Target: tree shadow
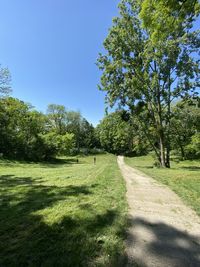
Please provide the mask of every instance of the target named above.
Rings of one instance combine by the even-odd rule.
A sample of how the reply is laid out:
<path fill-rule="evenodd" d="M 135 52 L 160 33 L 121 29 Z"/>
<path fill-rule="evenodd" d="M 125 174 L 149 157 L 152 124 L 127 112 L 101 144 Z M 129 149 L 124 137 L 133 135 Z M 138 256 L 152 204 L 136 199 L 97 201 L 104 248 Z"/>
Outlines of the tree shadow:
<path fill-rule="evenodd" d="M 200 166 L 182 166 L 181 169 L 189 170 L 192 171 L 196 171 L 200 170 Z"/>
<path fill-rule="evenodd" d="M 0 266 L 20 266 L 41 267 L 45 266 L 80 267 L 99 266 L 94 264 L 95 260 L 99 257 L 104 246 L 110 246 L 110 251 L 112 251 L 112 255 L 109 260 L 109 266 L 117 266 L 117 260 L 120 256 L 120 250 L 108 240 L 104 240 L 104 234 L 118 218 L 118 214 L 117 210 L 107 210 L 101 213 L 93 212 L 89 213 L 89 211 L 84 215 L 76 215 L 67 213 L 63 217 L 52 224 L 46 223 L 43 216 L 35 212 L 45 209 L 48 207 L 52 207 L 58 202 L 62 200 L 66 202 L 70 197 L 82 197 L 93 194 L 92 190 L 94 189 L 96 185 L 86 186 L 75 186 L 71 185 L 60 187 L 53 185 L 46 185 L 41 178 L 35 179 L 31 177 L 16 177 L 13 175 L 4 175 L 0 177 L 1 196 L 0 201 Z M 92 206 L 88 205 L 84 206 L 80 206 L 82 211 L 90 209 L 92 210 Z"/>
<path fill-rule="evenodd" d="M 14 166 L 15 167 L 22 166 L 23 164 L 27 164 L 31 165 L 33 164 L 36 166 L 34 167 L 47 168 L 57 168 L 65 166 L 65 167 L 70 166 L 75 164 L 79 165 L 81 164 L 85 164 L 85 161 L 81 159 L 82 160 L 75 158 L 54 158 L 44 161 L 33 161 L 19 160 L 5 159 L 2 161 L 0 161 L 0 165 L 2 165 L 6 167 L 10 167 Z"/>
<path fill-rule="evenodd" d="M 200 239 L 187 233 L 180 230 L 176 228 L 161 222 L 153 223 L 144 219 L 139 217 L 135 218 L 130 217 L 130 223 L 134 228 L 133 232 L 129 232 L 128 236 L 129 236 L 127 244 L 129 248 L 134 248 L 134 262 L 141 266 L 145 267 L 154 266 L 160 267 L 164 266 L 177 267 L 200 267 Z M 145 240 L 145 235 L 139 233 L 144 233 L 144 231 L 147 235 Z"/>
<path fill-rule="evenodd" d="M 85 164 L 85 161 L 75 158 L 66 158 L 68 159 L 60 158 L 55 158 L 57 159 L 53 159 L 48 161 L 41 162 L 40 165 L 39 163 L 40 167 L 45 168 L 56 168 L 66 166 L 70 166 L 75 164 L 76 165 Z"/>

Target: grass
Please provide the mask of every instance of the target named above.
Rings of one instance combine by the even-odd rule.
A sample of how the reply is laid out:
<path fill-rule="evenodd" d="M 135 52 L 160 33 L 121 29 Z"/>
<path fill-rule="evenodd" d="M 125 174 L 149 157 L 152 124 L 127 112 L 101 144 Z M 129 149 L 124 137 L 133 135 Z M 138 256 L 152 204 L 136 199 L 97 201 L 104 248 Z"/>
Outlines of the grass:
<path fill-rule="evenodd" d="M 31 163 L 0 160 L 0 266 L 38 266 L 46 267 L 55 266 L 90 267 L 101 266 L 118 266 L 124 250 L 123 239 L 126 226 L 126 220 L 127 204 L 125 198 L 125 186 L 116 162 L 116 157 L 111 155 L 98 155 L 96 165 L 93 164 L 93 157 L 85 157 L 79 158 L 79 163 L 76 163 L 76 159 L 70 158 L 50 163 Z"/>
<path fill-rule="evenodd" d="M 125 160 L 127 164 L 140 170 L 146 174 L 152 177 L 158 181 L 170 187 L 174 191 L 183 199 L 185 203 L 192 207 L 197 213 L 200 217 L 200 161 L 196 160 L 191 161 L 187 160 L 188 161 L 174 162 L 172 161 L 171 169 L 165 169 L 153 167 L 154 159 L 150 154 L 146 156 L 137 157 L 131 158 L 126 158 Z"/>

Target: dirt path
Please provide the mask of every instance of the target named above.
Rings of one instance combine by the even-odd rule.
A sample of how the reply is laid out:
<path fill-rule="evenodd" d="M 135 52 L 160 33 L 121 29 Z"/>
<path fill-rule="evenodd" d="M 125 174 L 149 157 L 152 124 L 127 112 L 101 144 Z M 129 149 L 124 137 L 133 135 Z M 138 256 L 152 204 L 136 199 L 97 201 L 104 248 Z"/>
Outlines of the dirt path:
<path fill-rule="evenodd" d="M 129 205 L 129 213 L 131 225 L 128 231 L 128 236 L 126 244 L 126 251 L 128 258 L 128 262 L 127 267 L 134 266 L 157 267 L 200 267 L 200 219 L 190 208 L 185 206 L 179 197 L 167 187 L 156 182 L 156 181 L 142 173 L 126 165 L 122 156 L 118 156 L 118 163 L 126 182 L 127 188 L 127 197 Z"/>

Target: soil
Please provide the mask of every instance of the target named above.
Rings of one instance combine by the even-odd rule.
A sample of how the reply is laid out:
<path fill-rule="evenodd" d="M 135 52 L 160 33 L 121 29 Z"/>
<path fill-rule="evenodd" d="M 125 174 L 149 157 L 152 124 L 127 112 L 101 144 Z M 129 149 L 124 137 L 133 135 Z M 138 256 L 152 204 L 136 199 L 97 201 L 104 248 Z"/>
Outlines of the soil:
<path fill-rule="evenodd" d="M 129 213 L 130 225 L 127 236 L 126 245 L 127 263 L 126 267 L 134 266 L 155 267 L 200 267 L 200 219 L 192 209 L 186 206 L 178 196 L 166 186 L 161 184 L 137 170 L 130 167 L 124 163 L 124 158 L 120 155 L 118 158 L 118 164 L 126 182 L 127 190 L 127 198 L 129 206 Z"/>

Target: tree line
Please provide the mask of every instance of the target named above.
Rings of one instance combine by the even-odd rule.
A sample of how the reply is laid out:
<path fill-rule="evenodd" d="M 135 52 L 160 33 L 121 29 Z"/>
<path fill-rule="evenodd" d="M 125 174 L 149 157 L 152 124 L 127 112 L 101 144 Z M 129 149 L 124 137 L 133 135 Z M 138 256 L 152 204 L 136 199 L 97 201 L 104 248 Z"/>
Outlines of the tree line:
<path fill-rule="evenodd" d="M 138 116 L 134 116 L 128 111 L 118 110 L 106 116 L 96 128 L 98 138 L 99 138 L 101 145 L 105 150 L 111 153 L 128 155 L 133 156 L 143 155 L 147 154 L 155 149 L 159 149 L 159 144 L 156 133 L 154 128 L 148 125 L 147 121 L 145 131 L 143 126 L 139 120 Z M 170 147 L 174 157 L 180 160 L 200 158 L 200 98 L 195 97 L 185 100 L 180 100 L 172 105 L 171 116 L 172 115 L 169 136 L 171 143 L 171 147 Z M 151 138 L 148 134 L 151 133 Z"/>
<path fill-rule="evenodd" d="M 74 111 L 68 111 L 64 106 L 53 104 L 48 105 L 46 114 L 36 111 L 32 105 L 15 98 L 8 96 L 11 90 L 9 85 L 10 77 L 8 69 L 1 68 L 0 73 L 0 81 L 1 85 L 0 88 L 0 155 L 9 158 L 40 161 L 41 160 L 48 160 L 58 155 L 62 155 L 75 154 L 80 152 L 80 148 L 83 148 L 87 151 L 99 146 L 98 140 L 95 135 L 95 128 L 86 119 L 81 116 L 80 112 Z"/>
<path fill-rule="evenodd" d="M 200 5 L 198 0 L 183 0 L 177 1 L 155 0 L 121 0 L 119 7 L 119 16 L 113 19 L 113 24 L 104 42 L 105 53 L 99 55 L 97 63 L 102 73 L 99 89 L 106 92 L 106 102 L 108 106 L 117 107 L 117 111 L 106 116 L 95 129 L 79 112 L 67 111 L 64 106 L 50 104 L 45 115 L 35 110 L 29 105 L 19 100 L 4 95 L 10 92 L 10 81 L 9 70 L 0 67 L 0 94 L 4 96 L 0 98 L 0 151 L 3 155 L 39 159 L 43 159 L 64 153 L 68 153 L 74 149 L 78 151 L 83 147 L 89 148 L 100 147 L 111 153 L 132 153 L 136 155 L 154 151 L 160 166 L 165 167 L 170 167 L 171 154 L 175 151 L 182 159 L 199 157 L 200 146 L 199 105 L 199 63 L 200 31 L 195 29 L 193 25 L 200 12 Z"/>
<path fill-rule="evenodd" d="M 146 136 L 143 140 L 147 139 L 151 149 L 155 152 L 158 161 L 162 167 L 170 167 L 170 156 L 175 143 L 180 147 L 183 158 L 187 155 L 185 149 L 192 137 L 191 151 L 194 145 L 199 139 L 199 134 L 198 129 L 192 130 L 194 134 L 191 138 L 190 124 L 194 122 L 189 120 L 187 112 L 192 113 L 193 104 L 189 104 L 190 100 L 194 101 L 198 99 L 199 79 L 199 61 L 200 31 L 193 28 L 194 21 L 198 17 L 200 10 L 200 5 L 198 0 L 168 1 L 164 0 L 122 0 L 119 5 L 119 16 L 113 19 L 113 24 L 104 42 L 105 53 L 99 55 L 97 64 L 102 72 L 101 81 L 99 89 L 106 92 L 106 102 L 112 107 L 118 106 L 119 108 L 129 112 L 135 123 L 138 133 Z M 180 105 L 178 104 L 174 108 L 174 103 L 180 101 Z"/>
<path fill-rule="evenodd" d="M 59 155 L 75 155 L 81 152 L 88 153 L 92 151 L 97 153 L 97 149 L 116 154 L 123 154 L 136 156 L 146 154 L 155 149 L 159 149 L 159 142 L 155 128 L 149 122 L 149 116 L 145 108 L 145 105 L 139 102 L 134 106 L 134 113 L 127 109 L 120 109 L 105 116 L 95 128 L 86 119 L 81 116 L 80 112 L 67 110 L 64 106 L 53 104 L 48 105 L 46 113 L 38 112 L 32 105 L 15 98 L 9 96 L 11 89 L 9 85 L 10 81 L 9 70 L 0 68 L 1 77 L 0 96 L 0 155 L 9 158 L 32 160 L 38 161 L 51 159 Z M 169 137 L 171 141 L 170 147 L 174 154 L 183 160 L 196 158 L 200 158 L 200 101 L 199 97 L 192 97 L 183 99 L 172 104 L 171 111 L 171 116 Z"/>

